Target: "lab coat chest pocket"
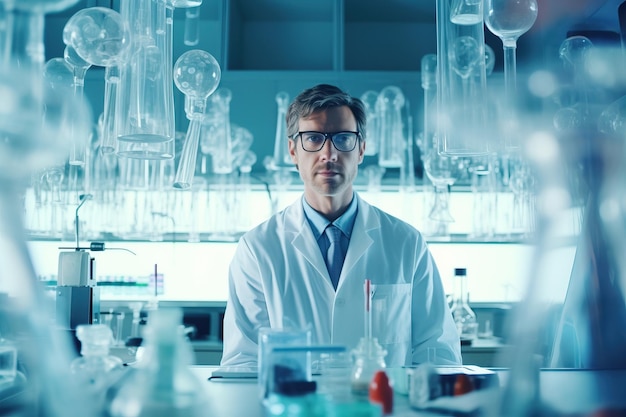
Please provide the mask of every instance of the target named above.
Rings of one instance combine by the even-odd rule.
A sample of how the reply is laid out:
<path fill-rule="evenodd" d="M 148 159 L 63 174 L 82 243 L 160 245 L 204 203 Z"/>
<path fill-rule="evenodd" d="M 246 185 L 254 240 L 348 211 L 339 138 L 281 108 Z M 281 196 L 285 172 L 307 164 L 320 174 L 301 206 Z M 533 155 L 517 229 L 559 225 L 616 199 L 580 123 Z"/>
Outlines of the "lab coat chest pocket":
<path fill-rule="evenodd" d="M 373 337 L 376 337 L 380 343 L 384 345 L 388 344 L 405 343 L 411 341 L 411 289 L 412 287 L 410 283 L 405 283 L 401 284 L 372 285 L 373 294 L 372 299 L 372 329 Z"/>

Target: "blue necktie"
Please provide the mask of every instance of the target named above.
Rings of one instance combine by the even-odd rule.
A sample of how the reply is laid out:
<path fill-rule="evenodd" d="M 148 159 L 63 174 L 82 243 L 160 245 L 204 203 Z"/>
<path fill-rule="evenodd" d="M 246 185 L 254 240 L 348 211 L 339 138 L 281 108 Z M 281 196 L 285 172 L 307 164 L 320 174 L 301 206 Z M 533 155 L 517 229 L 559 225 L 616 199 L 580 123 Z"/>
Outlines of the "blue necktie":
<path fill-rule="evenodd" d="M 341 249 L 341 230 L 331 224 L 325 230 L 330 243 L 327 254 L 327 266 L 331 281 L 336 290 L 343 263 L 343 255 Z"/>

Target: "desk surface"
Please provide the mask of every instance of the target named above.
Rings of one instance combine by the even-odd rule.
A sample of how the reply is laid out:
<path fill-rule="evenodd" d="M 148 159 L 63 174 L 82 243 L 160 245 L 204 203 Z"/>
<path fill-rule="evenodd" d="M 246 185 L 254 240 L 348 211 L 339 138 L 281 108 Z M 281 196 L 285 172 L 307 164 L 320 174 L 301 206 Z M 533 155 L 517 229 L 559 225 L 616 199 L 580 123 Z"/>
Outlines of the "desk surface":
<path fill-rule="evenodd" d="M 216 417 L 235 417 L 239 416 L 254 417 L 263 417 L 265 416 L 262 404 L 258 397 L 259 393 L 256 379 L 217 379 L 208 380 L 212 373 L 218 367 L 212 366 L 194 366 L 190 369 L 201 379 L 206 382 L 206 392 L 208 396 L 209 410 L 206 414 Z M 427 417 L 438 416 L 440 415 L 426 412 L 419 412 L 410 408 L 407 396 L 395 394 L 394 398 L 394 411 L 393 416 L 404 417 L 418 417 L 422 416 Z"/>

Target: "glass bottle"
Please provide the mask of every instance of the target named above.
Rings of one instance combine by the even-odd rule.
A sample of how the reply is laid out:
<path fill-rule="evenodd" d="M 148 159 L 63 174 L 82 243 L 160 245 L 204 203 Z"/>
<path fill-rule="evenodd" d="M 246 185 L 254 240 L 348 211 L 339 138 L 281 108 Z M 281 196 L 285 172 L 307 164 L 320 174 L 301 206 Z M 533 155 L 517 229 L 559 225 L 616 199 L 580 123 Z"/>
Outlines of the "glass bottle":
<path fill-rule="evenodd" d="M 182 331 L 182 310 L 178 308 L 166 308 L 150 312 L 145 333 L 145 349 L 138 363 L 112 390 L 107 408 L 110 417 L 158 417 L 162 416 L 175 417 L 181 416 L 190 417 L 197 417 L 207 414 L 203 388 L 200 381 L 189 368 L 192 352 L 188 342 L 184 339 Z"/>
<path fill-rule="evenodd" d="M 476 316 L 469 304 L 469 294 L 467 274 L 466 268 L 455 268 L 454 273 L 454 300 L 451 309 L 452 313 L 462 344 L 471 344 L 473 340 L 477 337 L 478 326 Z"/>
<path fill-rule="evenodd" d="M 351 381 L 352 393 L 359 398 L 368 398 L 369 394 L 369 386 L 375 373 L 378 371 L 386 368 L 386 364 L 384 359 L 387 353 L 378 342 L 376 338 L 364 338 L 360 338 L 359 345 L 351 352 L 353 357 L 353 365 Z"/>
<path fill-rule="evenodd" d="M 87 387 L 88 393 L 93 395 L 94 399 L 98 404 L 103 405 L 105 391 L 117 378 L 121 377 L 124 369 L 122 360 L 118 357 L 109 354 L 111 345 L 113 341 L 113 335 L 111 330 L 106 324 L 94 324 L 92 325 L 79 325 L 76 330 L 76 334 L 81 343 L 81 356 L 73 360 L 70 365 L 70 370 L 73 375 L 77 376 L 80 384 Z"/>

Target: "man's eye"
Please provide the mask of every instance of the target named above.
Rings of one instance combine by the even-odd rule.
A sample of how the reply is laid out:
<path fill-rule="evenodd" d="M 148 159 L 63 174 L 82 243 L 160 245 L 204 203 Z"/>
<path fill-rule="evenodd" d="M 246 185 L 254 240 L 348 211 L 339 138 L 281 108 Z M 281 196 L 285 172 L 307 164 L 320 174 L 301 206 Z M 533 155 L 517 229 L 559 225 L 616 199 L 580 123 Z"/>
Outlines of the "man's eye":
<path fill-rule="evenodd" d="M 325 138 L 321 135 L 306 135 L 304 139 L 309 142 L 314 143 L 319 143 L 323 141 L 324 139 Z"/>

